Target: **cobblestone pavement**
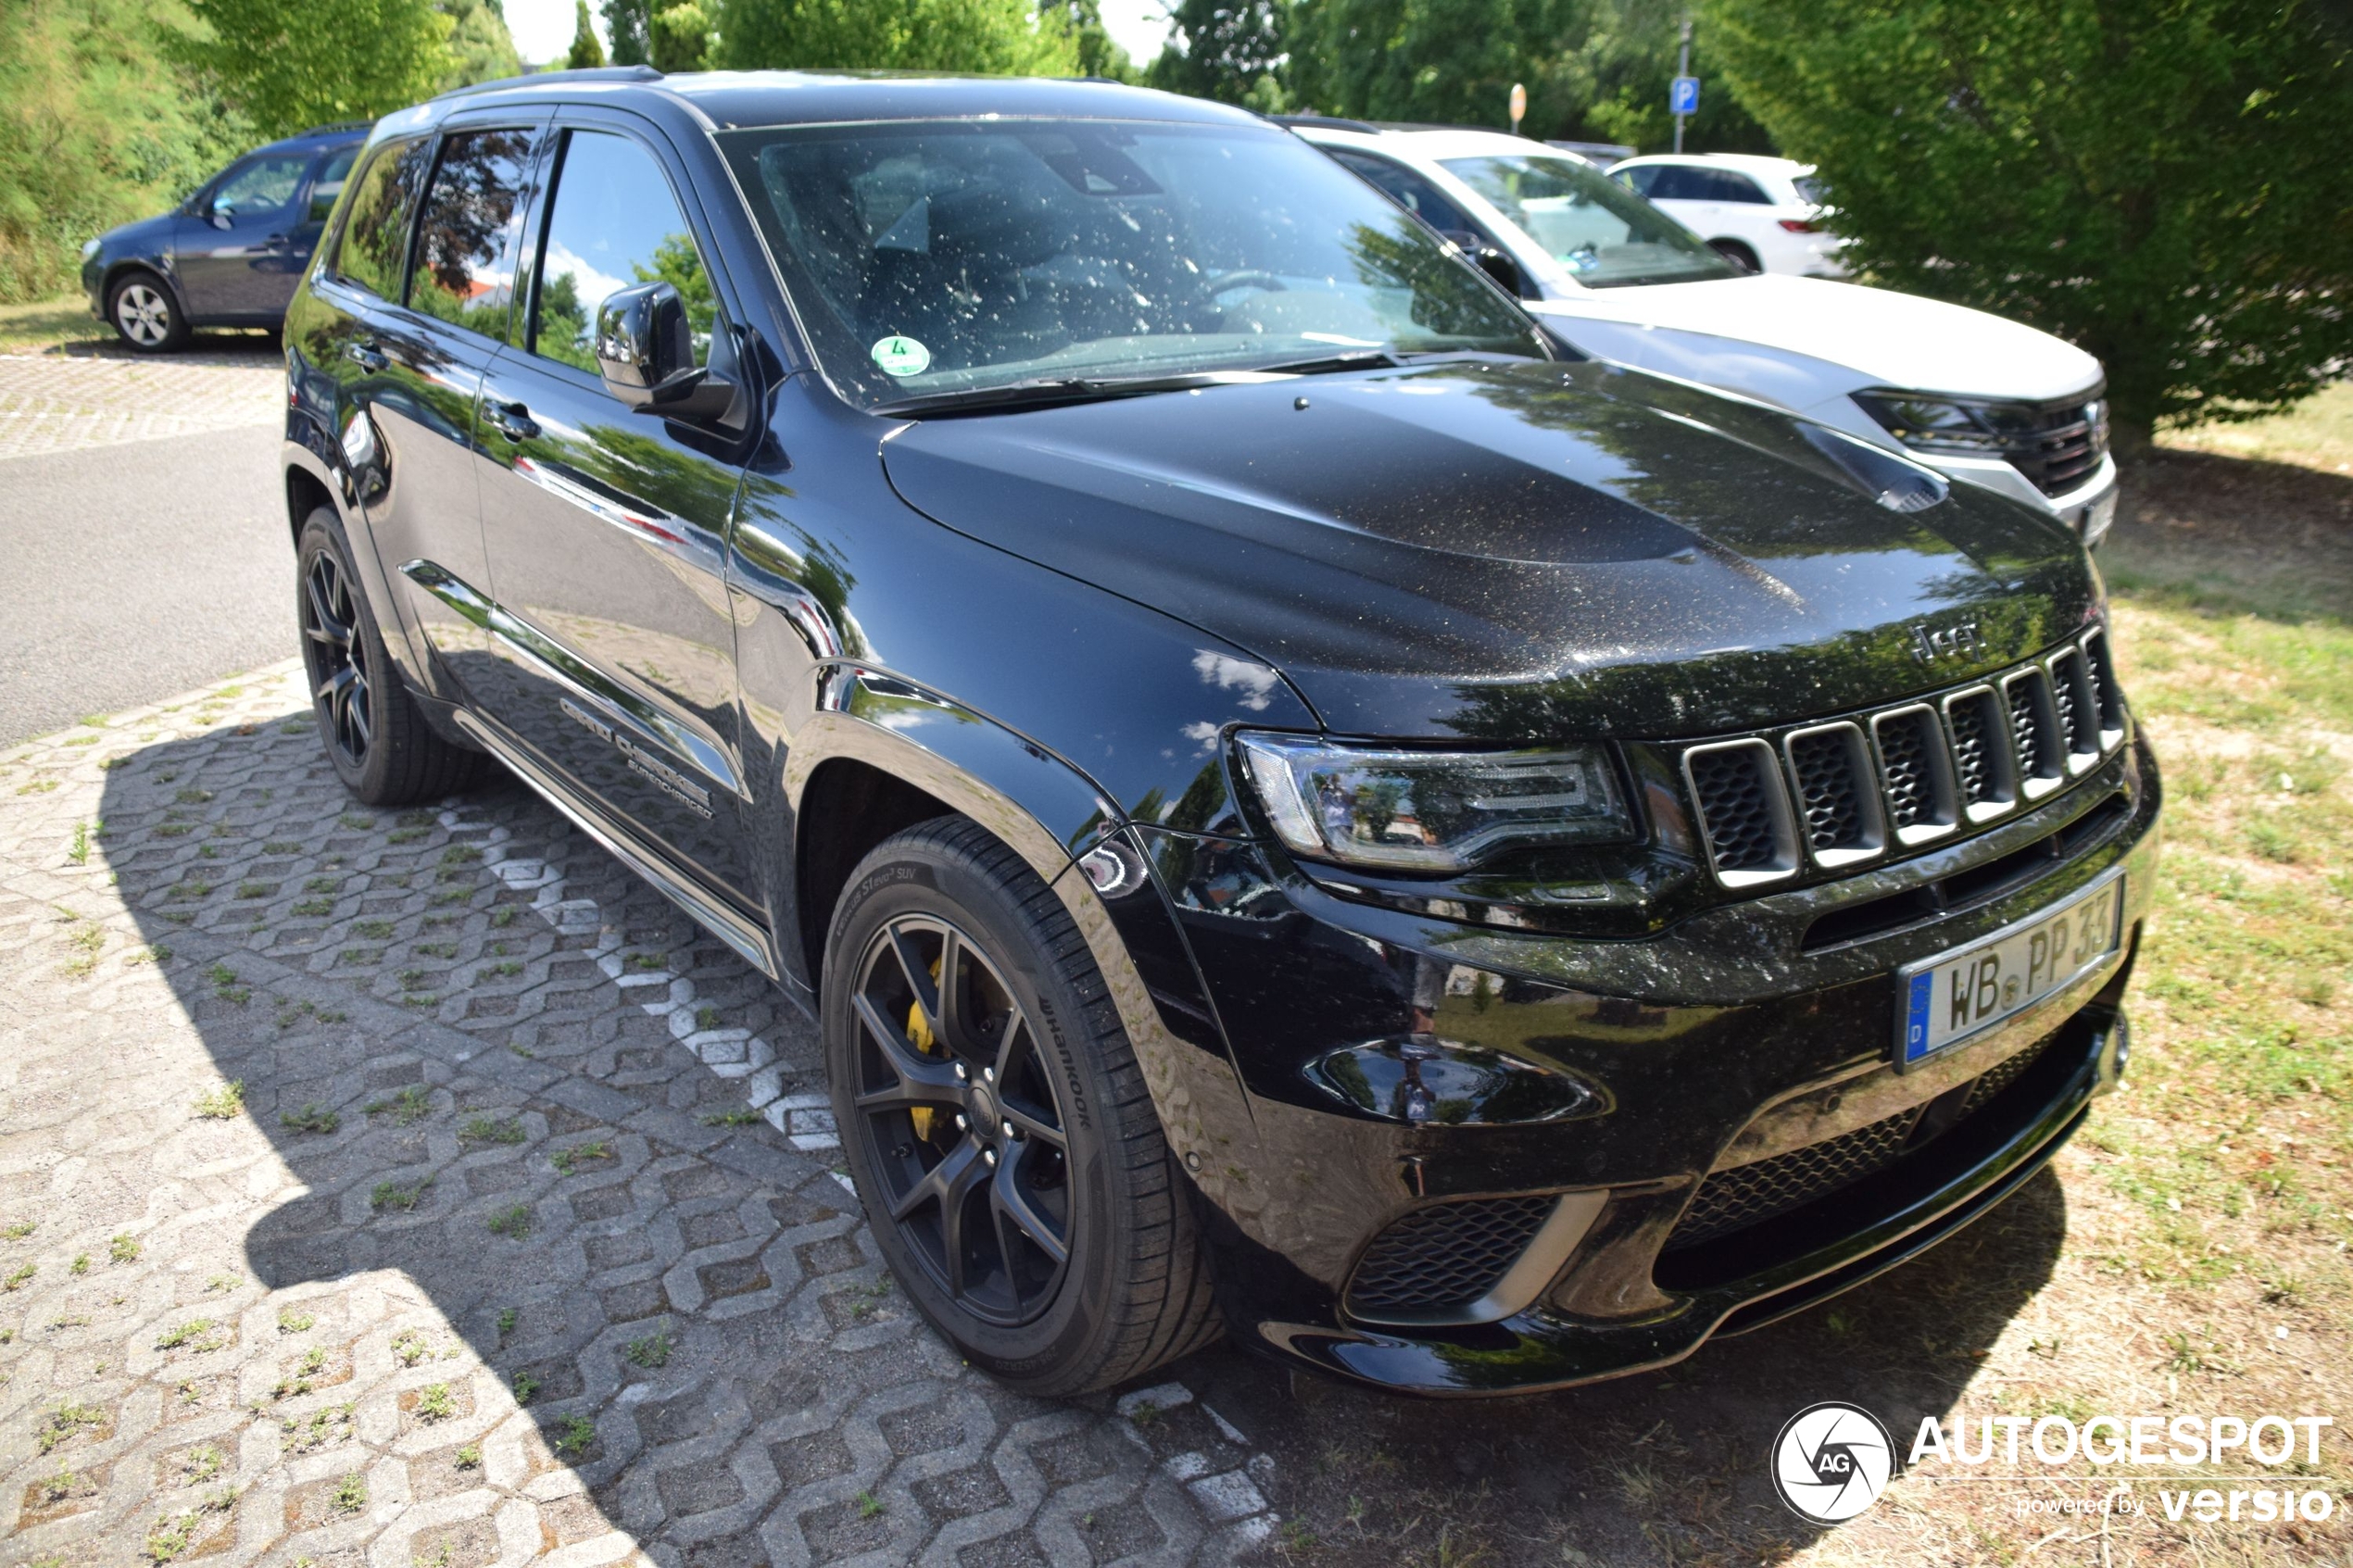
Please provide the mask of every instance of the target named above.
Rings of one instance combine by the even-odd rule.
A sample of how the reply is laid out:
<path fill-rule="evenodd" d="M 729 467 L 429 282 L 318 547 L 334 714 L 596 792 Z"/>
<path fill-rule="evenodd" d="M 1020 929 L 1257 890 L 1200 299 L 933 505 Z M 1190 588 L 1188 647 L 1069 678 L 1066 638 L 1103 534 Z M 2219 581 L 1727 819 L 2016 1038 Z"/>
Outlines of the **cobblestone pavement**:
<path fill-rule="evenodd" d="M 296 671 L 288 667 L 0 753 L 0 1537 L 11 1564 L 218 1562 L 458 1568 L 535 1560 L 587 1564 L 1219 1562 L 1269 1536 L 1271 1463 L 1187 1376 L 1090 1403 L 1016 1399 L 962 1364 L 893 1292 L 835 1160 L 811 1028 L 771 987 L 549 810 L 508 783 L 427 810 L 355 810 L 322 759 Z"/>
<path fill-rule="evenodd" d="M 253 349 L 234 345 L 168 357 L 134 358 L 100 355 L 0 356 L 0 459 L 252 425 L 264 425 L 282 420 L 285 370 L 268 340 L 255 339 Z"/>

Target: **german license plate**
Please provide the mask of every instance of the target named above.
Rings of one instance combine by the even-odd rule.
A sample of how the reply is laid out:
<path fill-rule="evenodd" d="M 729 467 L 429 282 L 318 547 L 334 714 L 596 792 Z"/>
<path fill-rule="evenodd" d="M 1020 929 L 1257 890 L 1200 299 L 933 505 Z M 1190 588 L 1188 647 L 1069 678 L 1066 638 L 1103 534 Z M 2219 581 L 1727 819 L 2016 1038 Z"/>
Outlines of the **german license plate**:
<path fill-rule="evenodd" d="M 1904 1072 L 2030 1008 L 2100 965 L 2119 949 L 2124 884 L 2120 869 L 2052 908 L 1967 947 L 1899 969 L 1896 1068 Z"/>

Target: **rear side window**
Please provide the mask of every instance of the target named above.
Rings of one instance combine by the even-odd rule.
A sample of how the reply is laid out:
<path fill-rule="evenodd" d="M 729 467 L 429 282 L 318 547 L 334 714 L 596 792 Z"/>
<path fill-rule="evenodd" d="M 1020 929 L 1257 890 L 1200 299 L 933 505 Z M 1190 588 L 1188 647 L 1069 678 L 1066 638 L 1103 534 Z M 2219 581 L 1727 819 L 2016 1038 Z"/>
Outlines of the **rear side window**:
<path fill-rule="evenodd" d="M 1655 194 L 1654 188 L 1661 172 L 1661 166 L 1647 165 L 1616 171 L 1616 177 L 1640 194 L 1649 197 Z"/>
<path fill-rule="evenodd" d="M 310 199 L 308 221 L 324 223 L 341 193 L 359 149 L 354 146 L 332 153 L 322 166 L 313 184 Z"/>
<path fill-rule="evenodd" d="M 1470 220 L 1428 181 L 1384 158 L 1335 152 L 1336 158 L 1434 229 L 1450 234 L 1472 231 Z"/>
<path fill-rule="evenodd" d="M 715 295 L 685 218 L 661 166 L 649 151 L 630 138 L 604 132 L 570 132 L 547 220 L 531 348 L 538 355 L 593 372 L 598 369 L 593 351 L 597 310 L 610 294 L 641 282 L 667 282 L 676 288 L 684 302 L 694 340 L 697 364 L 706 364 L 715 312 Z"/>
<path fill-rule="evenodd" d="M 304 172 L 307 159 L 299 156 L 271 155 L 252 158 L 226 175 L 210 196 L 210 211 L 220 216 L 257 216 L 280 211 L 291 202 Z"/>
<path fill-rule="evenodd" d="M 1653 200 L 1770 205 L 1765 193 L 1747 176 L 1730 170 L 1668 165 L 1652 166 L 1656 177 L 1647 189 L 1636 187 Z"/>
<path fill-rule="evenodd" d="M 446 138 L 418 226 L 408 297 L 409 307 L 501 342 L 508 341 L 519 214 L 524 203 L 534 137 L 521 129 L 458 132 Z"/>
<path fill-rule="evenodd" d="M 432 144 L 426 138 L 387 144 L 373 157 L 361 175 L 333 266 L 333 275 L 389 301 L 398 301 L 407 257 L 409 223 L 424 182 Z"/>

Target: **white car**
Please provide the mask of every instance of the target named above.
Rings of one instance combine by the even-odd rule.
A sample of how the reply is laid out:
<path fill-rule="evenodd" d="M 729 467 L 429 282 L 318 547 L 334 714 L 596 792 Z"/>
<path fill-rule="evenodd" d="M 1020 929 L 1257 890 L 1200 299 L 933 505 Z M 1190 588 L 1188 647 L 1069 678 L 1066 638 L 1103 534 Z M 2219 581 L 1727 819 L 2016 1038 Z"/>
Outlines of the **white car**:
<path fill-rule="evenodd" d="M 2065 522 L 2094 545 L 2112 522 L 2117 497 L 2101 365 L 2095 358 L 2051 335 L 1982 312 L 1881 289 L 1773 273 L 1743 273 L 1679 223 L 1583 160 L 1523 138 L 1477 130 L 1383 129 L 1359 122 L 1300 117 L 1290 127 L 1446 234 L 1514 292 L 1557 340 L 1578 352 L 1775 404 L 1920 459 L 1957 480 L 1999 491 Z"/>
<path fill-rule="evenodd" d="M 1813 166 L 1784 158 L 1747 155 L 1658 155 L 1625 159 L 1608 167 L 1609 176 L 1629 186 L 1747 270 L 1831 278 L 1846 275 L 1839 255 L 1845 242 L 1826 228 Z"/>

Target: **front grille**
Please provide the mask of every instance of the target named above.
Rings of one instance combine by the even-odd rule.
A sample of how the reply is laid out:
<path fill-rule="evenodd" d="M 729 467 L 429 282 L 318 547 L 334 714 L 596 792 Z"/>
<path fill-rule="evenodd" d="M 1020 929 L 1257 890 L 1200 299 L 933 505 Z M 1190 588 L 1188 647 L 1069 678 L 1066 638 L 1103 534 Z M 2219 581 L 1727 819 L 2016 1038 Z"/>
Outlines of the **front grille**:
<path fill-rule="evenodd" d="M 1345 1295 L 1349 1311 L 1365 1317 L 1434 1314 L 1468 1306 L 1488 1294 L 1520 1256 L 1559 1201 L 1556 1196 L 1543 1195 L 1442 1203 L 1414 1210 L 1383 1230 L 1369 1246 L 1357 1265 Z"/>
<path fill-rule="evenodd" d="M 2101 633 L 2096 628 L 2037 663 L 1861 718 L 1805 726 L 1776 734 L 1691 745 L 1681 758 L 1699 828 L 1718 882 L 1729 888 L 1749 887 L 1795 876 L 1806 863 L 1826 872 L 1881 854 L 1890 837 L 1906 848 L 1926 846 L 1967 826 L 1983 826 L 2046 795 L 2117 749 L 2124 738 L 2124 708 Z"/>
<path fill-rule="evenodd" d="M 2003 420 L 2001 454 L 2045 495 L 2057 495 L 2085 483 L 2098 468 L 2107 451 L 2108 433 L 2103 406 L 2095 400 L 2021 411 L 2018 417 Z"/>
<path fill-rule="evenodd" d="M 2021 1077 L 2057 1036 L 2054 1035 L 2016 1053 L 1982 1074 L 1928 1102 L 1825 1140 L 1760 1160 L 1712 1173 L 1705 1178 L 1665 1247 L 1667 1251 L 1682 1250 L 1794 1210 L 1891 1167 L 1906 1155 L 1967 1120 Z"/>

